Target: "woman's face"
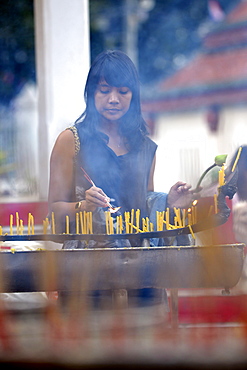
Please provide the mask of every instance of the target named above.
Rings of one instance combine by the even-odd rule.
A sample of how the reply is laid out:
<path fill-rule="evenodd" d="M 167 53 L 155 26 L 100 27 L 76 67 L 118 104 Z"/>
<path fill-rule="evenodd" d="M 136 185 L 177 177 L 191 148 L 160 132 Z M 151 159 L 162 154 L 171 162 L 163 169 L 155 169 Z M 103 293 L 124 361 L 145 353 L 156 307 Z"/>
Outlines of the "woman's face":
<path fill-rule="evenodd" d="M 124 86 L 120 87 L 116 87 L 108 85 L 105 81 L 100 81 L 96 89 L 94 99 L 95 97 L 95 105 L 98 113 L 106 119 L 110 121 L 115 121 L 121 119 L 126 113 L 129 109 L 132 97 L 132 92 L 129 88 Z"/>

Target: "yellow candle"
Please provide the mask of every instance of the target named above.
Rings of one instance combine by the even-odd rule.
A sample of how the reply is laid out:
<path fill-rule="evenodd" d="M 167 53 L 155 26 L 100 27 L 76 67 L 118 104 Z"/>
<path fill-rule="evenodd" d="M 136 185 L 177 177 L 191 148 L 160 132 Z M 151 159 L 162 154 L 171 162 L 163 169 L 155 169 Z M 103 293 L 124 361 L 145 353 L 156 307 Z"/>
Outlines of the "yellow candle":
<path fill-rule="evenodd" d="M 113 217 L 111 217 L 109 218 L 110 224 L 110 234 L 114 234 L 114 228 L 113 221 Z"/>
<path fill-rule="evenodd" d="M 13 235 L 13 216 L 11 213 L 10 218 L 10 235 Z"/>
<path fill-rule="evenodd" d="M 133 229 L 134 219 L 134 209 L 132 209 L 131 212 L 131 219 L 130 224 L 131 222 L 130 229 L 130 233 L 133 233 Z"/>
<path fill-rule="evenodd" d="M 28 235 L 30 235 L 30 219 L 31 213 L 28 213 Z"/>
<path fill-rule="evenodd" d="M 215 213 L 216 215 L 218 211 L 217 202 L 217 194 L 214 194 L 214 207 Z"/>
<path fill-rule="evenodd" d="M 87 212 L 85 211 L 83 211 L 83 218 L 84 232 L 86 234 L 88 234 L 88 230 L 87 219 Z"/>
<path fill-rule="evenodd" d="M 161 231 L 159 230 L 160 224 L 159 220 L 160 214 L 159 216 L 159 211 L 156 211 L 156 227 L 157 231 Z"/>
<path fill-rule="evenodd" d="M 197 223 L 197 205 L 198 201 L 196 200 L 194 200 L 192 204 L 192 208 L 193 222 L 194 224 Z"/>
<path fill-rule="evenodd" d="M 55 234 L 55 219 L 54 212 L 52 212 L 51 217 L 51 224 L 52 234 Z"/>
<path fill-rule="evenodd" d="M 191 225 L 192 223 L 192 217 L 191 213 L 188 213 L 188 225 Z"/>
<path fill-rule="evenodd" d="M 43 219 L 43 234 L 47 234 L 47 230 L 48 228 L 47 217 L 44 221 Z"/>
<path fill-rule="evenodd" d="M 47 221 L 43 220 L 43 234 L 46 234 L 46 230 L 47 232 L 46 227 L 46 222 Z"/>
<path fill-rule="evenodd" d="M 123 228 L 123 224 L 122 215 L 119 215 L 119 230 L 120 234 L 122 234 Z"/>
<path fill-rule="evenodd" d="M 84 225 L 83 218 L 83 214 L 81 210 L 79 213 L 79 217 L 81 230 L 81 234 L 85 234 Z"/>
<path fill-rule="evenodd" d="M 149 228 L 149 224 L 150 222 L 148 217 L 146 217 L 146 231 L 148 232 L 151 230 Z"/>
<path fill-rule="evenodd" d="M 178 228 L 178 220 L 176 215 L 174 218 L 174 224 L 175 228 Z"/>
<path fill-rule="evenodd" d="M 146 221 L 143 217 L 142 219 L 142 228 L 143 232 L 146 232 Z"/>
<path fill-rule="evenodd" d="M 192 228 L 190 224 L 188 226 L 190 230 L 192 236 L 195 240 L 195 236 Z"/>
<path fill-rule="evenodd" d="M 79 234 L 79 214 L 77 211 L 75 217 L 76 215 L 76 222 L 75 220 L 76 226 L 76 234 Z"/>
<path fill-rule="evenodd" d="M 19 218 L 19 214 L 20 213 L 16 212 L 16 231 L 18 236 L 19 232 L 19 228 L 20 224 Z"/>
<path fill-rule="evenodd" d="M 223 164 L 221 169 L 218 174 L 218 177 L 219 187 L 223 186 L 225 182 L 225 175 L 224 168 L 224 164 Z"/>
<path fill-rule="evenodd" d="M 167 208 L 166 211 L 166 227 L 168 231 L 170 228 L 170 224 L 169 226 L 170 222 L 169 217 L 170 219 L 169 212 L 169 208 Z"/>
<path fill-rule="evenodd" d="M 33 236 L 35 232 L 34 231 L 34 218 L 32 214 L 31 217 L 31 231 Z"/>
<path fill-rule="evenodd" d="M 126 233 L 129 233 L 129 224 L 130 216 L 129 212 L 125 212 L 125 221 Z"/>
<path fill-rule="evenodd" d="M 70 216 L 66 215 L 66 234 L 69 234 L 69 217 Z"/>
<path fill-rule="evenodd" d="M 23 225 L 23 221 L 21 218 L 19 222 L 20 223 L 19 227 L 19 231 L 20 235 L 23 235 L 23 229 L 24 229 Z"/>
<path fill-rule="evenodd" d="M 181 209 L 178 209 L 174 207 L 174 212 L 176 216 L 177 225 L 175 223 L 175 226 L 179 226 L 180 228 L 182 225 L 180 210 Z"/>
<path fill-rule="evenodd" d="M 136 212 L 136 226 L 138 230 L 140 227 L 140 209 L 137 209 Z"/>
<path fill-rule="evenodd" d="M 109 211 L 105 211 L 106 225 L 106 234 L 109 235 L 110 233 L 110 224 L 109 220 L 110 216 L 110 212 Z"/>
<path fill-rule="evenodd" d="M 185 227 L 186 221 L 186 209 L 183 209 L 182 213 L 183 215 L 182 219 L 183 217 L 182 226 L 183 227 Z"/>
<path fill-rule="evenodd" d="M 3 231 L 2 230 L 2 226 L 0 226 L 0 234 L 1 236 Z"/>
<path fill-rule="evenodd" d="M 165 211 L 162 211 L 161 214 L 160 227 L 160 231 L 163 231 L 163 227 L 164 223 L 163 223 L 165 215 Z"/>
<path fill-rule="evenodd" d="M 237 154 L 235 161 L 232 167 L 232 171 L 233 173 L 235 169 L 239 159 L 242 149 L 242 147 L 240 147 Z"/>
<path fill-rule="evenodd" d="M 85 218 L 86 230 L 86 234 L 89 234 L 89 230 L 90 226 L 89 225 L 89 221 L 88 212 L 85 211 Z"/>
<path fill-rule="evenodd" d="M 90 212 L 92 211 L 88 212 L 88 217 L 89 231 L 90 234 L 93 234 L 93 225 L 92 216 L 92 212 Z"/>

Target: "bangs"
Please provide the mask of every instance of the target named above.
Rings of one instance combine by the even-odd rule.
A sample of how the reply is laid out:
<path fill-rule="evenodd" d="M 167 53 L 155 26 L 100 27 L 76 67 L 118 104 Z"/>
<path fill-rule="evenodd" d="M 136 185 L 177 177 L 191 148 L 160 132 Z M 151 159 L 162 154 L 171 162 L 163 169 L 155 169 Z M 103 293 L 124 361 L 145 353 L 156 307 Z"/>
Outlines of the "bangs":
<path fill-rule="evenodd" d="M 116 64 L 116 59 L 114 62 L 110 61 L 105 61 L 105 62 L 101 71 L 99 81 L 105 80 L 109 85 L 117 87 L 127 87 L 131 89 L 132 91 L 134 90 L 137 83 L 135 77 L 127 67 L 126 69 L 126 65 L 124 65 L 118 60 Z"/>

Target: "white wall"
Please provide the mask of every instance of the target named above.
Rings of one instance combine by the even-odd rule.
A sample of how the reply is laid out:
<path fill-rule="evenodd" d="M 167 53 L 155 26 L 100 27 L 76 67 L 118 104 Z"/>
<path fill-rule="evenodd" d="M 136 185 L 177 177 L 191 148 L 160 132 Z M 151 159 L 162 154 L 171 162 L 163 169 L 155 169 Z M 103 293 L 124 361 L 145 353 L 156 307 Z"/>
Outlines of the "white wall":
<path fill-rule="evenodd" d="M 167 192 L 173 184 L 180 180 L 185 181 L 195 186 L 202 172 L 209 166 L 214 163 L 215 156 L 221 154 L 228 154 L 228 159 L 232 156 L 239 145 L 243 144 L 247 144 L 247 109 L 238 107 L 234 108 L 225 108 L 220 114 L 220 119 L 217 133 L 212 133 L 207 126 L 205 116 L 205 112 L 187 113 L 172 115 L 164 115 L 159 117 L 156 123 L 156 129 L 153 138 L 158 145 L 156 170 L 154 179 L 155 183 L 155 190 Z"/>

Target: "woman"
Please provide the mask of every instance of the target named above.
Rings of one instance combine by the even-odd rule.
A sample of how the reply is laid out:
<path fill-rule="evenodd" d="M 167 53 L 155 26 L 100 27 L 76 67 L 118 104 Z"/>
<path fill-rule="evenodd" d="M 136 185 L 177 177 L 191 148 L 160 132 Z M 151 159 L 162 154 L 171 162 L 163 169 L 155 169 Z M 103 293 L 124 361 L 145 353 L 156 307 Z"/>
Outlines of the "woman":
<path fill-rule="evenodd" d="M 86 109 L 73 126 L 67 129 L 60 134 L 56 142 L 51 156 L 49 198 L 50 212 L 54 212 L 56 223 L 56 232 L 63 232 L 65 218 L 67 214 L 73 222 L 78 211 L 93 211 L 93 233 L 105 233 L 105 211 L 108 207 L 110 202 L 115 206 L 119 206 L 122 214 L 127 211 L 140 209 L 141 217 L 150 216 L 155 224 L 156 210 L 162 211 L 168 206 L 184 207 L 191 199 L 190 187 L 183 182 L 178 182 L 173 186 L 168 194 L 154 192 L 153 177 L 155 166 L 155 155 L 157 146 L 148 136 L 146 124 L 141 113 L 139 80 L 135 66 L 127 55 L 120 51 L 107 51 L 100 54 L 93 63 L 90 69 L 86 83 L 84 95 L 86 103 Z M 141 299 L 141 305 L 146 299 L 150 302 L 164 302 L 165 296 L 163 289 L 128 290 L 128 296 L 132 296 L 134 300 Z M 138 245 L 136 241 L 121 240 L 117 239 L 113 242 L 106 241 L 103 246 L 119 247 L 133 245 Z M 64 248 L 81 248 L 85 246 L 85 241 L 68 241 L 64 243 Z M 86 247 L 94 247 L 96 243 L 91 239 Z M 84 170 L 90 176 L 91 180 L 87 179 Z M 104 293 L 104 300 L 108 294 Z"/>
<path fill-rule="evenodd" d="M 98 55 L 90 69 L 86 83 L 84 95 L 86 103 L 86 109 L 73 126 L 62 132 L 57 139 L 51 156 L 49 198 L 50 211 L 55 213 L 57 232 L 63 231 L 65 216 L 68 215 L 74 221 L 76 212 L 81 211 L 93 211 L 94 233 L 105 233 L 105 213 L 110 201 L 115 206 L 119 206 L 122 214 L 126 211 L 140 209 L 141 217 L 149 216 L 151 207 L 155 204 L 153 177 L 155 166 L 155 155 L 157 146 L 148 136 L 147 128 L 141 112 L 139 79 L 135 66 L 127 55 L 120 51 L 107 51 Z M 182 182 L 178 182 L 171 189 L 168 195 L 159 193 L 157 210 L 170 206 L 182 207 L 191 199 L 190 186 Z M 82 242 L 66 242 L 64 248 L 82 248 Z M 85 178 L 83 170 L 89 175 L 93 182 L 94 186 Z M 113 245 L 118 246 L 121 241 L 116 241 Z M 89 245 L 95 246 L 92 240 Z"/>

